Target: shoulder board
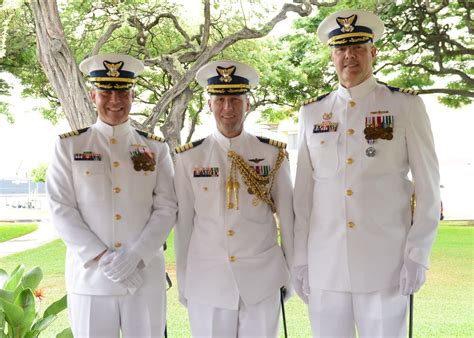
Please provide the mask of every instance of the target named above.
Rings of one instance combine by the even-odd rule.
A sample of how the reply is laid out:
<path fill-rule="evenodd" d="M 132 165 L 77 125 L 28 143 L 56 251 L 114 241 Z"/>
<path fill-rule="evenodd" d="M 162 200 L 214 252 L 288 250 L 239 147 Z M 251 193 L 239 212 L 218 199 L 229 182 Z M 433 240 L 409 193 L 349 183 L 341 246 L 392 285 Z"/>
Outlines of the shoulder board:
<path fill-rule="evenodd" d="M 320 101 L 330 94 L 332 92 L 328 92 L 328 93 L 321 95 L 320 96 L 311 98 L 304 101 L 303 101 L 302 105 L 306 105 L 314 102 Z"/>
<path fill-rule="evenodd" d="M 64 139 L 72 136 L 76 136 L 81 134 L 87 131 L 90 127 L 86 127 L 81 129 L 72 131 L 65 133 L 59 135 L 60 139 Z"/>
<path fill-rule="evenodd" d="M 263 143 L 269 144 L 270 145 L 275 146 L 279 148 L 286 149 L 286 143 L 278 141 L 263 137 L 257 136 L 258 139 Z"/>
<path fill-rule="evenodd" d="M 416 90 L 404 88 L 400 88 L 387 85 L 386 86 L 389 90 L 393 92 L 398 92 L 413 95 L 418 95 L 418 91 Z"/>
<path fill-rule="evenodd" d="M 175 152 L 176 154 L 181 153 L 198 146 L 203 143 L 203 141 L 206 139 L 204 138 L 196 141 L 195 141 L 179 146 L 175 148 Z"/>
<path fill-rule="evenodd" d="M 165 139 L 161 137 L 155 135 L 151 133 L 137 129 L 135 129 L 137 133 L 149 139 L 151 139 L 164 143 L 165 141 Z"/>

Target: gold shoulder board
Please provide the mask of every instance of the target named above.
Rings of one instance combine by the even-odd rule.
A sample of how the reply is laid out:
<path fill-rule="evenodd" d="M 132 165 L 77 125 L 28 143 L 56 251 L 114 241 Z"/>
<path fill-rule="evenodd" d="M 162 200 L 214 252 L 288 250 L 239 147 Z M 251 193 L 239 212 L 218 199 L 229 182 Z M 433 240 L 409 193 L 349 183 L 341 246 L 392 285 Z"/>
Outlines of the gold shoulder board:
<path fill-rule="evenodd" d="M 165 141 L 165 139 L 161 137 L 155 135 L 151 133 L 141 130 L 136 129 L 137 133 L 149 139 L 151 139 L 164 143 Z"/>
<path fill-rule="evenodd" d="M 307 99 L 308 100 L 303 101 L 302 105 L 306 105 L 315 102 L 320 101 L 330 94 L 332 92 L 328 92 L 328 93 L 315 97 Z"/>
<path fill-rule="evenodd" d="M 88 127 L 84 128 L 78 130 L 75 130 L 61 134 L 59 135 L 60 139 L 64 139 L 68 138 L 72 136 L 76 136 L 81 134 L 85 132 L 90 128 Z"/>
<path fill-rule="evenodd" d="M 393 87 L 393 86 L 386 85 L 386 86 L 390 91 L 394 92 L 398 92 L 407 94 L 416 96 L 417 95 L 420 93 L 417 90 L 406 88 Z"/>
<path fill-rule="evenodd" d="M 206 138 L 202 139 L 192 142 L 179 146 L 175 148 L 175 152 L 176 154 L 184 152 L 197 146 L 201 144 L 205 139 Z"/>
<path fill-rule="evenodd" d="M 283 142 L 267 138 L 258 136 L 256 137 L 263 143 L 269 144 L 273 146 L 275 146 L 279 148 L 286 149 L 287 144 Z"/>

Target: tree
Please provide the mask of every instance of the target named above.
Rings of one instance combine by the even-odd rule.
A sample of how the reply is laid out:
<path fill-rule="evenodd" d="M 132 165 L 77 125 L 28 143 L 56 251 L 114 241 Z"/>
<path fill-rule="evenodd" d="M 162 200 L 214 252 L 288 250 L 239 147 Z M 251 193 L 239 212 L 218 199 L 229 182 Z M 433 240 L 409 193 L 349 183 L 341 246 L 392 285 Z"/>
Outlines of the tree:
<path fill-rule="evenodd" d="M 46 182 L 46 174 L 48 165 L 45 163 L 40 163 L 36 168 L 32 169 L 31 173 L 31 177 L 32 177 L 34 182 L 36 183 L 43 182 L 43 183 Z"/>
<path fill-rule="evenodd" d="M 51 108 L 43 110 L 44 116 L 53 121 L 65 115 L 74 130 L 89 124 L 95 119 L 95 112 L 90 103 L 82 77 L 76 66 L 81 60 L 92 54 L 112 51 L 128 53 L 144 60 L 148 70 L 140 76 L 137 96 L 140 109 L 134 115 L 135 127 L 152 131 L 158 126 L 169 141 L 171 148 L 180 143 L 180 132 L 187 117 L 191 124 L 186 141 L 190 139 L 205 105 L 202 90 L 193 80 L 198 68 L 213 58 L 234 58 L 251 64 L 256 67 L 261 76 L 260 86 L 253 94 L 252 108 L 260 110 L 266 120 L 276 122 L 294 113 L 302 100 L 332 90 L 337 80 L 329 61 L 329 49 L 318 42 L 315 32 L 319 24 L 325 16 L 340 8 L 365 8 L 379 13 L 386 24 L 387 35 L 377 44 L 380 51 L 375 69 L 379 77 L 393 85 L 416 88 L 425 93 L 443 93 L 442 102 L 456 107 L 471 101 L 473 95 L 472 74 L 471 1 L 421 0 L 392 1 L 388 0 L 295 0 L 277 10 L 254 0 L 202 1 L 201 14 L 195 13 L 198 22 L 184 20 L 182 7 L 169 0 L 152 2 L 144 0 L 124 1 L 110 0 L 96 1 L 90 0 L 60 2 L 58 9 L 55 1 L 30 0 L 14 11 L 0 11 L 0 20 L 9 19 L 8 47 L 0 64 L 0 70 L 9 71 L 19 78 L 25 88 L 24 94 L 45 97 L 50 100 Z M 291 33 L 279 39 L 268 34 L 289 12 L 295 12 L 304 18 L 297 20 Z M 40 56 L 34 56 L 37 38 Z M 48 79 L 40 66 L 38 59 L 47 71 Z M 307 16 L 314 9 L 315 15 Z"/>
<path fill-rule="evenodd" d="M 94 24 L 98 17 L 106 18 L 109 23 L 108 27 L 100 29 L 103 33 L 91 53 L 107 49 L 107 44 L 114 45 L 114 39 L 121 40 L 121 49 L 128 47 L 129 53 L 143 58 L 146 65 L 155 72 L 151 74 L 145 74 L 141 82 L 146 89 L 142 93 L 142 101 L 153 104 L 152 108 L 143 112 L 144 119 L 141 123 L 142 129 L 153 130 L 157 124 L 161 124 L 161 130 L 172 148 L 180 143 L 180 132 L 183 126 L 185 114 L 196 92 L 194 77 L 198 69 L 214 57 L 239 41 L 259 38 L 268 34 L 278 22 L 283 20 L 288 12 L 295 12 L 301 15 L 308 15 L 313 8 L 305 4 L 285 4 L 276 15 L 263 23 L 250 28 L 246 18 L 224 17 L 230 13 L 226 10 L 219 11 L 219 2 L 212 3 L 218 14 L 226 20 L 217 20 L 211 12 L 211 0 L 204 0 L 203 5 L 203 20 L 198 30 L 186 27 L 173 12 L 174 6 L 164 2 L 157 5 L 150 5 L 145 1 L 137 1 L 132 5 L 126 2 L 87 3 L 83 5 L 94 19 Z M 71 117 L 79 115 L 89 117 L 92 110 L 87 106 L 76 106 L 75 102 L 83 102 L 88 101 L 85 87 L 64 34 L 56 3 L 52 1 L 31 0 L 31 6 L 34 13 L 39 60 L 62 105 L 69 122 L 76 127 L 84 126 Z M 166 38 L 161 36 L 163 30 L 175 39 L 169 48 L 163 50 L 161 41 Z M 155 87 L 149 77 L 162 77 L 161 86 Z M 83 24 L 86 29 L 89 24 L 87 20 Z"/>
<path fill-rule="evenodd" d="M 272 93 L 283 90 L 284 101 L 291 107 L 296 107 L 298 100 L 323 94 L 334 89 L 337 83 L 337 77 L 330 63 L 330 49 L 319 42 L 315 33 L 321 21 L 329 14 L 339 9 L 352 8 L 364 8 L 380 15 L 385 24 L 385 33 L 382 39 L 377 42 L 378 52 L 374 72 L 379 79 L 401 88 L 413 88 L 422 93 L 432 93 L 447 94 L 439 97 L 442 103 L 452 107 L 458 107 L 471 102 L 474 96 L 472 27 L 471 10 L 474 5 L 473 1 L 428 1 L 424 0 L 388 1 L 363 1 L 345 0 L 330 8 L 322 8 L 313 16 L 296 20 L 295 25 L 296 32 L 284 36 L 275 50 L 278 51 L 285 48 L 289 52 L 278 61 L 274 79 L 288 79 L 283 83 L 279 81 L 269 81 L 269 85 L 276 83 L 278 88 L 271 88 Z M 286 76 L 289 70 L 294 74 L 293 79 Z"/>

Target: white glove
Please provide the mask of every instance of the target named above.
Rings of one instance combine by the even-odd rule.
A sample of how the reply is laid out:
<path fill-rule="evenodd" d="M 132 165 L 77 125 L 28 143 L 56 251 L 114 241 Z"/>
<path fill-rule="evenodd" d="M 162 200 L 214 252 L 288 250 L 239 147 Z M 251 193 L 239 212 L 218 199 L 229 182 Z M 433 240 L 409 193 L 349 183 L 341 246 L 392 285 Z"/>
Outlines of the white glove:
<path fill-rule="evenodd" d="M 115 252 L 114 251 L 112 260 L 108 257 L 101 266 L 102 258 L 99 262 L 99 266 L 100 265 L 104 273 L 108 278 L 114 282 L 122 282 L 132 275 L 136 269 L 141 258 L 136 252 L 132 250 L 123 249 Z"/>
<path fill-rule="evenodd" d="M 140 288 L 143 283 L 143 279 L 139 273 L 138 269 L 135 269 L 135 270 L 128 278 L 121 282 L 128 290 L 132 295 Z"/>
<path fill-rule="evenodd" d="M 415 262 L 408 258 L 407 258 L 401 270 L 400 277 L 400 293 L 406 296 L 414 293 L 418 291 L 424 283 L 426 279 L 426 268 L 422 265 Z"/>
<path fill-rule="evenodd" d="M 296 292 L 301 299 L 308 305 L 308 297 L 310 293 L 309 282 L 308 265 L 301 265 L 293 268 L 292 273 L 292 284 Z"/>

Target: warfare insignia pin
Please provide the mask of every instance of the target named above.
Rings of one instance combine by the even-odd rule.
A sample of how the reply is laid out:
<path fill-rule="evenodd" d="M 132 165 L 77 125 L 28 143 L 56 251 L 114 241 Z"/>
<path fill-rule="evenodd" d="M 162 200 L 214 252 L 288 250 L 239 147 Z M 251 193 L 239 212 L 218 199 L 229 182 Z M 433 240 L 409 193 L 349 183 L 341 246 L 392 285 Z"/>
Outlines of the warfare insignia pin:
<path fill-rule="evenodd" d="M 325 120 L 329 120 L 331 119 L 333 115 L 332 112 L 327 112 L 329 113 L 324 113 L 323 115 L 323 119 Z"/>
<path fill-rule="evenodd" d="M 249 161 L 257 164 L 265 159 L 261 158 L 255 158 L 253 159 L 249 159 Z"/>

